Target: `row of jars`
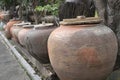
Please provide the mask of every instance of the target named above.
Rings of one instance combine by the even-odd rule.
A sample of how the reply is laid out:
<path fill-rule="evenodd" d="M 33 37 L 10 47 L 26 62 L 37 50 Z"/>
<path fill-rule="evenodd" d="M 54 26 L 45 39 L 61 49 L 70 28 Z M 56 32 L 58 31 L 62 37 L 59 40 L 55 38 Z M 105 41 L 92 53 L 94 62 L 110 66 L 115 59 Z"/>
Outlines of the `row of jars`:
<path fill-rule="evenodd" d="M 32 56 L 41 63 L 45 64 L 50 62 L 54 70 L 57 74 L 60 79 L 61 80 L 105 80 L 112 71 L 115 64 L 117 54 L 118 46 L 117 40 L 115 35 L 111 29 L 106 26 L 99 23 L 94 23 L 96 22 L 91 20 L 87 18 L 85 19 L 81 19 L 81 21 L 88 20 L 90 21 L 89 24 L 81 24 L 83 25 L 78 24 L 72 25 L 75 23 L 69 24 L 69 22 L 72 22 L 73 19 L 69 21 L 70 20 L 65 20 L 61 23 L 64 23 L 58 27 L 52 25 L 51 23 L 47 24 L 43 24 L 33 25 L 29 23 L 20 23 L 23 21 L 17 20 L 12 20 L 8 22 L 5 28 L 6 37 L 13 40 L 17 42 L 23 47 L 25 47 Z M 67 23 L 70 25 L 66 25 Z M 86 22 L 87 21 L 83 22 L 86 23 Z"/>

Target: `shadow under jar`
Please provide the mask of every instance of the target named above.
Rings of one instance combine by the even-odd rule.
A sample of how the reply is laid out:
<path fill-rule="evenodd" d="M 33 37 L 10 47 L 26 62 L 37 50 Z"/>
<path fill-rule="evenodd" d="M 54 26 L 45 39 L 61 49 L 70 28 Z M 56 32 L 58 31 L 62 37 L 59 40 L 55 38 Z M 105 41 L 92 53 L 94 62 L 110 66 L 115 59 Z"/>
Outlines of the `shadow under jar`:
<path fill-rule="evenodd" d="M 111 29 L 104 25 L 100 24 L 98 24 L 102 21 L 96 18 L 87 18 L 83 19 L 79 19 L 63 20 L 65 21 L 61 22 L 61 26 L 53 31 L 50 36 L 48 40 L 48 49 L 50 61 L 53 68 L 57 74 L 60 79 L 61 80 L 105 80 L 112 71 L 115 63 L 117 54 L 118 46 L 117 40 L 115 35 Z M 80 25 L 81 24 L 83 25 Z"/>

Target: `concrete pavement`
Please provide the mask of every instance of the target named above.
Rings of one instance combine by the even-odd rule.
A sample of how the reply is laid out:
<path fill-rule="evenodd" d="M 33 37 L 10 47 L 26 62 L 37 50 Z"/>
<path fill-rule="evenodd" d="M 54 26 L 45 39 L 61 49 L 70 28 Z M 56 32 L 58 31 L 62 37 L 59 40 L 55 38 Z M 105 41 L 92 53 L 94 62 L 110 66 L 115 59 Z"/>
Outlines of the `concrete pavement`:
<path fill-rule="evenodd" d="M 24 70 L 16 59 L 5 45 L 5 43 L 4 45 L 1 37 L 0 38 L 0 80 L 31 80 Z"/>

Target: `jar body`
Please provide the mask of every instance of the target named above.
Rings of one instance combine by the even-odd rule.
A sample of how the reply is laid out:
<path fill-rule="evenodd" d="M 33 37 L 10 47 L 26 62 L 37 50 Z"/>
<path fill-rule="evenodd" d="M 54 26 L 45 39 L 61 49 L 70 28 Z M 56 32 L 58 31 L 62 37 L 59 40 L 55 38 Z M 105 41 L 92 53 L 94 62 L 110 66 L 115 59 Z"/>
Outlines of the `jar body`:
<path fill-rule="evenodd" d="M 117 44 L 117 40 L 115 34 L 107 27 L 103 25 L 77 25 L 73 26 L 62 26 L 54 31 L 53 31 L 48 40 L 48 47 L 49 57 L 53 68 L 61 80 L 103 80 L 112 72 L 116 59 L 118 46 Z"/>
<path fill-rule="evenodd" d="M 49 63 L 49 59 L 48 55 L 47 44 L 48 38 L 50 34 L 55 28 L 56 27 L 47 27 L 49 28 L 46 27 L 42 29 L 41 28 L 36 30 L 32 30 L 32 31 L 28 33 L 25 39 L 26 43 L 26 47 L 30 54 L 36 59 L 40 62 L 46 64 L 44 63 Z"/>
<path fill-rule="evenodd" d="M 25 47 L 25 37 L 26 37 L 28 32 L 32 30 L 34 28 L 24 28 L 18 32 L 18 40 L 21 46 Z"/>

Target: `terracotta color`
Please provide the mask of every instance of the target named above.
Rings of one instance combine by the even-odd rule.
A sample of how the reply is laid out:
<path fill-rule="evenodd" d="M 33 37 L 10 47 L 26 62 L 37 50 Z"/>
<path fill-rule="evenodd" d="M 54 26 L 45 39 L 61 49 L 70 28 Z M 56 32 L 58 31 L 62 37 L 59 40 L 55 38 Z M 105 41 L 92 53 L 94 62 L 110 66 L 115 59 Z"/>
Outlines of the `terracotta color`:
<path fill-rule="evenodd" d="M 19 42 L 18 39 L 18 35 L 19 31 L 20 31 L 24 28 L 21 26 L 13 26 L 12 28 L 11 26 L 10 32 L 12 35 L 12 40 L 17 41 L 15 42 Z"/>
<path fill-rule="evenodd" d="M 4 15 L 2 14 L 0 14 L 0 20 L 3 20 L 4 19 Z"/>
<path fill-rule="evenodd" d="M 0 12 L 0 20 L 3 20 L 5 15 L 4 16 L 5 13 L 4 12 Z"/>
<path fill-rule="evenodd" d="M 9 22 L 10 16 L 8 13 L 3 12 L 1 13 L 0 14 L 0 20 L 3 20 L 7 22 L 8 20 Z"/>
<path fill-rule="evenodd" d="M 48 41 L 48 47 L 49 57 L 53 68 L 61 80 L 105 80 L 108 75 L 112 72 L 114 64 L 116 59 L 117 53 L 118 48 L 117 41 L 115 34 L 107 27 L 103 25 L 99 25 L 95 24 L 97 25 L 76 25 L 66 26 L 62 26 L 58 28 L 54 31 L 51 34 Z"/>
<path fill-rule="evenodd" d="M 23 46 L 25 46 L 25 38 L 28 32 L 32 30 L 34 28 L 30 27 L 28 28 L 23 28 L 23 29 L 19 31 L 18 36 L 19 43 Z"/>
<path fill-rule="evenodd" d="M 30 54 L 36 59 L 40 62 L 44 64 L 47 63 L 49 63 L 49 60 L 47 48 L 47 41 L 50 34 L 56 27 L 45 27 L 35 30 L 33 30 L 28 33 L 26 38 L 25 39 L 26 43 L 26 47 Z"/>
<path fill-rule="evenodd" d="M 13 25 L 21 22 L 20 20 L 10 20 L 7 24 L 5 28 L 5 34 L 8 39 L 10 39 L 12 36 L 10 32 L 10 30 Z"/>

